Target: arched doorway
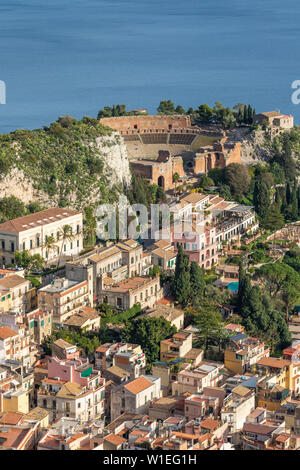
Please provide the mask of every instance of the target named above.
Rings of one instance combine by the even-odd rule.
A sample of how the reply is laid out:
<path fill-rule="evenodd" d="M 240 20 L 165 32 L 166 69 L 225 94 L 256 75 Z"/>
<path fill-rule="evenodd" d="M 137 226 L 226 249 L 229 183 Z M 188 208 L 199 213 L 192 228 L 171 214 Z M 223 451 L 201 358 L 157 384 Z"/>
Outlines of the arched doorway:
<path fill-rule="evenodd" d="M 158 186 L 162 187 L 163 189 L 165 185 L 164 177 L 163 176 L 159 176 L 158 181 Z"/>

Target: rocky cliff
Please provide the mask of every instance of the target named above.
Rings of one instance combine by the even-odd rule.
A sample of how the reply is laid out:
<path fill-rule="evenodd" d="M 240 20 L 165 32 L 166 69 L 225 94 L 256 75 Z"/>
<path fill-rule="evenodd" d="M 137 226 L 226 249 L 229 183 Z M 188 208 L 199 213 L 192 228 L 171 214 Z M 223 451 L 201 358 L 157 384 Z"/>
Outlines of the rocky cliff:
<path fill-rule="evenodd" d="M 126 146 L 122 137 L 117 133 L 101 125 L 98 121 L 85 117 L 82 121 L 67 121 L 52 123 L 50 127 L 33 131 L 20 130 L 8 135 L 0 135 L 0 198 L 13 195 L 19 198 L 26 204 L 32 201 L 36 201 L 44 205 L 51 206 L 57 205 L 73 207 L 78 209 L 94 203 L 113 202 L 131 181 L 131 176 Z"/>

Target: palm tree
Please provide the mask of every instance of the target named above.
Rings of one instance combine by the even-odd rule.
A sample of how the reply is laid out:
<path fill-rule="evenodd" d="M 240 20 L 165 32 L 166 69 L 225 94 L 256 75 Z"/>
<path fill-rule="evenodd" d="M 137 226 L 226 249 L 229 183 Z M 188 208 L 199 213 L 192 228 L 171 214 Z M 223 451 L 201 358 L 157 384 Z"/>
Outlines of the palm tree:
<path fill-rule="evenodd" d="M 46 251 L 46 259 L 48 259 L 48 253 L 50 253 L 56 246 L 55 240 L 53 236 L 46 236 L 45 240 L 42 246 L 43 250 L 45 247 Z"/>
<path fill-rule="evenodd" d="M 62 242 L 59 255 L 57 266 L 57 270 L 59 267 L 62 255 L 63 249 L 65 242 L 71 242 L 74 240 L 75 236 L 72 232 L 72 228 L 70 225 L 66 224 L 60 229 L 60 233 L 62 237 L 59 237 Z"/>

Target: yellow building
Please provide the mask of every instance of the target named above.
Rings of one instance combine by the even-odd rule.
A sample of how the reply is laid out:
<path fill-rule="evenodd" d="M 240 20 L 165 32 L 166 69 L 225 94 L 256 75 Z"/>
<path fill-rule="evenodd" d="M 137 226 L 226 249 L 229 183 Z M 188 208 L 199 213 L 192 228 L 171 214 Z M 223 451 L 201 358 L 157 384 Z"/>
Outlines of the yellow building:
<path fill-rule="evenodd" d="M 290 396 L 290 390 L 277 382 L 280 377 L 276 373 L 274 375 L 263 377 L 257 382 L 256 387 L 256 395 L 257 407 L 263 408 L 272 411 L 278 411 L 288 400 Z"/>
<path fill-rule="evenodd" d="M 38 421 L 41 429 L 45 429 L 49 428 L 49 420 L 50 412 L 40 407 L 36 407 L 31 410 L 25 415 L 24 416 L 24 420 L 31 423 L 34 422 Z"/>
<path fill-rule="evenodd" d="M 261 342 L 257 338 L 250 337 L 241 333 L 231 338 L 229 343 L 225 350 L 224 355 L 224 364 L 226 368 L 238 374 L 243 374 L 258 362 L 261 358 L 268 357 L 270 352 L 268 348 Z"/>
<path fill-rule="evenodd" d="M 277 384 L 292 391 L 291 384 L 292 386 L 292 374 L 293 364 L 289 361 L 284 359 L 271 357 L 266 357 L 259 360 L 256 367 L 258 371 L 263 371 L 267 374 L 276 374 L 276 384 Z"/>
<path fill-rule="evenodd" d="M 14 412 L 18 412 L 26 414 L 29 412 L 29 393 L 22 389 L 17 389 L 19 390 L 5 392 L 0 394 L 0 411 Z"/>

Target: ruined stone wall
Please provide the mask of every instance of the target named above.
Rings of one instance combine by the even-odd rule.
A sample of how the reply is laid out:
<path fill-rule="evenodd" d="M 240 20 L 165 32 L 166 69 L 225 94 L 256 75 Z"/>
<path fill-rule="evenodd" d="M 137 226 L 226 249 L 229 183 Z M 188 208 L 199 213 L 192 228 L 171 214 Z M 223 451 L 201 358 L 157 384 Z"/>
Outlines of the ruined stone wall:
<path fill-rule="evenodd" d="M 166 190 L 172 189 L 176 186 L 173 182 L 173 174 L 177 172 L 181 178 L 184 174 L 183 162 L 182 157 L 169 157 L 163 160 L 163 156 L 161 153 L 161 160 L 153 162 L 149 161 L 137 161 L 131 162 L 131 166 L 135 174 L 141 176 L 145 178 L 152 184 L 156 184 L 162 187 Z"/>
<path fill-rule="evenodd" d="M 233 148 L 231 149 L 227 155 L 225 153 L 226 165 L 227 166 L 231 163 L 237 163 L 241 164 L 242 163 L 241 150 L 241 142 L 236 142 L 238 143 L 235 143 Z"/>
<path fill-rule="evenodd" d="M 206 173 L 210 170 L 216 168 L 224 168 L 231 163 L 242 163 L 241 154 L 241 143 L 239 142 L 226 146 L 225 142 L 221 142 L 209 147 L 203 148 L 203 151 L 195 154 L 194 161 L 194 174 Z"/>
<path fill-rule="evenodd" d="M 134 130 L 136 131 L 146 129 L 167 130 L 183 128 L 187 128 L 191 127 L 191 122 L 189 116 L 177 115 L 163 115 L 153 116 L 150 115 L 146 116 L 127 116 L 106 118 L 102 118 L 100 121 L 102 124 L 120 132 L 121 133 L 125 133 L 129 130 Z"/>

